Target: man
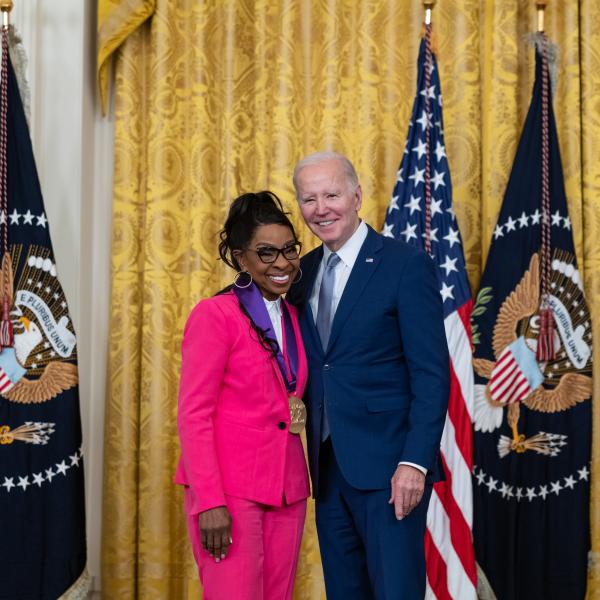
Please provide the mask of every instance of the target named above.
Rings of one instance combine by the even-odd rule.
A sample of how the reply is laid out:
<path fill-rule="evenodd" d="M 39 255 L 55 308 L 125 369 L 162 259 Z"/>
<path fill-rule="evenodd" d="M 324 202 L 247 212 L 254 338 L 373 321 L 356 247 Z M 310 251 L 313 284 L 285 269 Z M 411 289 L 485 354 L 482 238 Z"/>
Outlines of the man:
<path fill-rule="evenodd" d="M 309 414 L 307 428 L 310 467 L 316 504 L 316 519 L 328 600 L 391 600 L 424 598 L 425 589 L 424 532 L 432 483 L 442 477 L 439 449 L 449 395 L 449 361 L 436 270 L 428 255 L 405 243 L 382 237 L 358 218 L 363 195 L 354 167 L 344 156 L 329 152 L 310 155 L 296 165 L 293 180 L 300 209 L 307 226 L 324 243 L 301 259 L 303 276 L 287 296 L 299 308 L 301 326 L 309 363 L 309 381 L 305 397 Z"/>

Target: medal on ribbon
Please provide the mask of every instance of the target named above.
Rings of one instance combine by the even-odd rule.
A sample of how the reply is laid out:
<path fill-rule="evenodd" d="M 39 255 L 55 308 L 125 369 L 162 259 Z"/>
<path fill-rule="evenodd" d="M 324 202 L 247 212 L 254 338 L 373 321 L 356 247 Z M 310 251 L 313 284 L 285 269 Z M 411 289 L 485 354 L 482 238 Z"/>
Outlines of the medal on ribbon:
<path fill-rule="evenodd" d="M 281 374 L 286 386 L 290 413 L 290 424 L 289 431 L 294 434 L 299 434 L 305 428 L 307 417 L 306 408 L 302 400 L 295 395 L 298 364 L 298 346 L 289 310 L 286 304 L 282 299 L 281 305 L 283 317 L 283 325 L 282 329 L 284 350 L 278 346 L 278 351 L 275 357 Z M 276 336 L 266 307 L 261 294 L 256 285 L 253 283 L 245 288 L 234 287 L 234 292 L 254 323 L 264 331 L 266 337 L 276 342 Z"/>
<path fill-rule="evenodd" d="M 306 425 L 307 414 L 305 405 L 303 401 L 295 395 L 291 395 L 288 399 L 290 411 L 291 419 L 289 431 L 294 434 L 300 434 Z"/>

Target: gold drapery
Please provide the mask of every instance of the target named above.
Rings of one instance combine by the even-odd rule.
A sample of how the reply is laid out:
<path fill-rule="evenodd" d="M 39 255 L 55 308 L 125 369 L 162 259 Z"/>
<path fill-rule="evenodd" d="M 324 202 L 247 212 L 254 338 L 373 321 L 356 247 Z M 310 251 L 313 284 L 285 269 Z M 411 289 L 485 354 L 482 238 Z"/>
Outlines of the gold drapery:
<path fill-rule="evenodd" d="M 115 147 L 109 392 L 106 413 L 103 537 L 103 590 L 106 598 L 199 598 L 200 592 L 183 521 L 180 491 L 170 483 L 178 452 L 175 421 L 181 332 L 187 314 L 198 299 L 215 292 L 231 280 L 231 274 L 216 259 L 216 235 L 231 200 L 241 191 L 271 188 L 285 199 L 308 249 L 316 243 L 301 223 L 294 203 L 290 177 L 294 162 L 309 151 L 332 147 L 351 157 L 361 177 L 365 201 L 361 216 L 380 228 L 402 154 L 415 87 L 416 61 L 423 10 L 421 1 L 355 0 L 226 0 L 209 3 L 196 0 L 99 0 L 99 72 L 103 98 L 107 99 L 108 63 L 115 56 Z M 454 203 L 462 233 L 471 283 L 477 287 L 531 93 L 534 54 L 523 38 L 535 26 L 534 3 L 529 0 L 446 0 L 435 7 L 433 18 L 444 99 L 445 134 L 454 187 Z M 557 117 L 568 199 L 577 252 L 594 321 L 594 335 L 600 340 L 600 132 L 600 15 L 593 0 L 549 3 L 546 20 L 548 34 L 560 46 L 559 77 L 554 104 Z M 309 511 L 296 588 L 296 599 L 324 598 L 314 525 Z M 600 549 L 600 412 L 595 412 L 592 472 L 592 540 L 596 558 Z M 600 598 L 600 570 L 597 559 L 590 570 L 588 598 Z M 594 366 L 594 398 L 600 399 L 600 362 Z"/>

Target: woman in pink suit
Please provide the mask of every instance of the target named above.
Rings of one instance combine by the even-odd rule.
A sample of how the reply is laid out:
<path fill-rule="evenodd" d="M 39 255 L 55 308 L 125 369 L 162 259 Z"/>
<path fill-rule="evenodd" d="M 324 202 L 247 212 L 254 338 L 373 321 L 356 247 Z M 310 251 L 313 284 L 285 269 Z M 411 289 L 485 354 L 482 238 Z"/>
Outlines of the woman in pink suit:
<path fill-rule="evenodd" d="M 197 303 L 187 322 L 183 336 L 178 416 L 181 456 L 174 482 L 184 485 L 184 503 L 190 537 L 206 600 L 291 600 L 309 489 L 308 476 L 300 435 L 306 415 L 302 399 L 308 371 L 296 313 L 281 297 L 301 275 L 299 268 L 300 244 L 278 198 L 270 192 L 242 195 L 233 202 L 221 234 L 220 258 L 236 271 L 235 283 L 215 296 Z"/>

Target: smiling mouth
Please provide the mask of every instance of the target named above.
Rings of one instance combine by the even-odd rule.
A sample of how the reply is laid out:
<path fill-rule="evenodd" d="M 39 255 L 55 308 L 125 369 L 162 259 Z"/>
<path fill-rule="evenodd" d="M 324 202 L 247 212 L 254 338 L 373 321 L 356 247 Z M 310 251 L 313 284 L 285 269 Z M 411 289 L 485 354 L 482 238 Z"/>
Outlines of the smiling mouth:
<path fill-rule="evenodd" d="M 334 221 L 333 220 L 330 220 L 326 221 L 320 221 L 315 223 L 320 227 L 326 227 L 334 223 Z"/>
<path fill-rule="evenodd" d="M 290 275 L 288 274 L 284 274 L 280 275 L 268 275 L 268 278 L 275 283 L 279 284 L 283 284 L 288 283 L 290 279 Z"/>

